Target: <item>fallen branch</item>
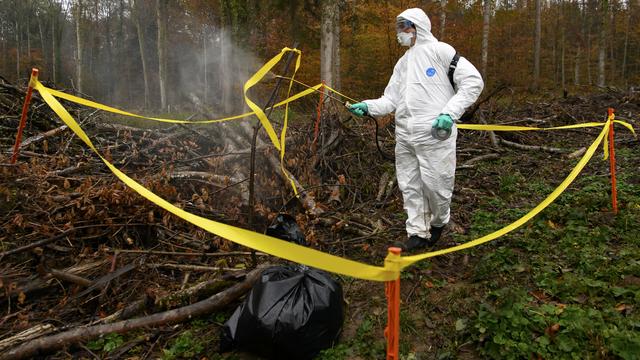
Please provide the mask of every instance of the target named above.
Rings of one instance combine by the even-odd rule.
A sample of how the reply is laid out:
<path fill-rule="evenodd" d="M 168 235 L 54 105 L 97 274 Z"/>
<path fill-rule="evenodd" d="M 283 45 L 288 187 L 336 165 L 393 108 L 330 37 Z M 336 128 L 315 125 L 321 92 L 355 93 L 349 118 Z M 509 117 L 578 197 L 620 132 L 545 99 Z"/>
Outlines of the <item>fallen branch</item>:
<path fill-rule="evenodd" d="M 499 143 L 498 137 L 496 135 L 494 131 L 488 131 L 490 138 L 492 144 L 494 148 L 498 149 L 500 148 Z M 481 123 L 486 125 L 487 123 L 484 117 L 485 116 L 480 116 L 480 121 Z"/>
<path fill-rule="evenodd" d="M 142 260 L 140 260 L 132 263 L 128 264 L 121 268 L 115 271 L 112 271 L 107 274 L 96 280 L 86 289 L 80 293 L 76 295 L 77 299 L 89 293 L 93 290 L 98 288 L 106 284 L 112 280 L 125 274 L 137 268 L 141 264 Z"/>
<path fill-rule="evenodd" d="M 0 253 L 0 261 L 6 256 L 11 255 L 25 251 L 34 248 L 45 245 L 52 242 L 65 237 L 76 231 L 84 229 L 99 227 L 108 227 L 117 226 L 114 224 L 92 224 L 94 225 L 79 226 L 71 228 L 66 230 L 61 233 L 49 238 L 33 242 L 27 245 L 10 250 Z"/>
<path fill-rule="evenodd" d="M 53 275 L 49 274 L 41 278 L 39 277 L 22 286 L 18 286 L 12 291 L 8 291 L 8 294 L 3 293 L 7 298 L 10 297 L 17 296 L 21 293 L 27 294 L 32 292 L 46 288 L 50 286 Z M 105 260 L 98 261 L 79 265 L 68 268 L 62 271 L 65 273 L 74 275 L 81 274 L 99 267 L 103 265 L 108 261 Z M 0 300 L 4 297 L 0 296 Z"/>
<path fill-rule="evenodd" d="M 49 271 L 51 275 L 57 279 L 75 284 L 85 287 L 92 285 L 92 281 L 77 275 L 72 274 L 64 271 L 54 269 L 50 269 Z"/>
<path fill-rule="evenodd" d="M 55 327 L 51 324 L 40 324 L 38 325 L 23 331 L 11 337 L 0 340 L 0 352 L 14 345 L 19 343 L 23 343 L 35 338 L 42 336 L 51 332 L 55 330 Z"/>
<path fill-rule="evenodd" d="M 199 265 L 179 264 L 165 263 L 167 264 L 150 263 L 145 265 L 152 268 L 163 268 L 180 270 L 201 271 L 226 271 L 230 272 L 235 271 L 244 271 L 245 269 L 230 268 L 216 267 L 203 266 Z"/>
<path fill-rule="evenodd" d="M 471 169 L 475 169 L 478 162 L 486 160 L 493 159 L 500 157 L 500 154 L 496 153 L 490 153 L 492 154 L 487 154 L 475 157 L 471 159 L 460 165 L 456 166 L 456 170 Z"/>
<path fill-rule="evenodd" d="M 250 256 L 253 254 L 250 252 L 243 252 L 239 251 L 233 252 L 202 253 L 198 252 L 183 252 L 163 251 L 141 250 L 115 249 L 109 249 L 105 252 L 116 253 L 123 253 L 155 255 L 178 256 L 203 257 L 216 257 L 239 256 Z M 255 255 L 262 256 L 270 256 L 264 253 L 259 252 Z"/>
<path fill-rule="evenodd" d="M 68 128 L 66 124 L 61 126 L 53 129 L 37 135 L 28 138 L 24 140 L 21 145 L 20 144 L 21 149 L 50 137 L 54 136 L 61 132 L 65 131 Z"/>
<path fill-rule="evenodd" d="M 188 288 L 177 291 L 158 299 L 145 292 L 144 297 L 131 303 L 125 307 L 106 317 L 96 320 L 88 325 L 94 325 L 100 323 L 109 323 L 130 318 L 146 310 L 156 309 L 156 311 L 170 310 L 171 306 L 176 307 L 176 300 L 193 299 L 199 299 L 210 296 L 216 293 L 219 289 L 230 281 L 229 279 L 236 279 L 247 275 L 235 273 L 230 275 L 225 275 L 220 278 L 218 277 L 198 283 Z"/>
<path fill-rule="evenodd" d="M 499 142 L 505 145 L 515 148 L 525 150 L 539 151 L 540 150 L 555 153 L 566 153 L 571 150 L 564 149 L 545 146 L 526 145 L 513 142 L 499 138 Z"/>
<path fill-rule="evenodd" d="M 142 328 L 159 326 L 179 322 L 221 309 L 251 289 L 255 282 L 259 279 L 264 267 L 261 267 L 250 272 L 244 281 L 204 300 L 191 305 L 145 317 L 108 324 L 87 327 L 83 326 L 58 334 L 32 340 L 0 354 L 0 360 L 31 358 L 45 352 L 49 352 L 71 344 L 92 339 L 101 335 L 112 333 L 122 333 Z"/>
<path fill-rule="evenodd" d="M 581 156 L 585 153 L 587 148 L 585 147 L 583 147 L 565 156 L 568 158 L 576 158 Z"/>

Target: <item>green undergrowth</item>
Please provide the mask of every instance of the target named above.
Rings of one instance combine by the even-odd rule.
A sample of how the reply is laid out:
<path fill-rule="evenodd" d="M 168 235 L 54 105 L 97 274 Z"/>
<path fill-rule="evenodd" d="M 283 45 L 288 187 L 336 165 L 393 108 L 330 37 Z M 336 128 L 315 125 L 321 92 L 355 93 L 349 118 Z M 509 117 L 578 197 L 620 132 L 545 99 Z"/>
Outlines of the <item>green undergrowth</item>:
<path fill-rule="evenodd" d="M 473 282 L 486 290 L 476 308 L 467 312 L 471 323 L 460 337 L 475 344 L 479 357 L 498 359 L 519 359 L 534 358 L 553 359 L 640 358 L 640 315 L 637 305 L 640 301 L 640 186 L 634 183 L 631 175 L 622 173 L 618 179 L 619 214 L 613 215 L 611 211 L 609 177 L 583 175 L 551 205 L 519 230 L 473 251 L 479 258 L 471 277 Z M 501 187 L 511 192 L 518 182 L 524 191 L 514 194 L 511 201 L 489 199 L 474 213 L 470 233 L 462 238 L 471 238 L 496 230 L 523 215 L 552 189 L 538 181 L 524 182 L 516 176 L 510 175 L 500 180 Z M 518 200 L 522 206 L 513 206 Z M 528 193 L 531 201 L 525 200 Z"/>
<path fill-rule="evenodd" d="M 619 213 L 614 216 L 611 210 L 610 182 L 602 168 L 609 164 L 592 162 L 558 198 L 538 215 L 516 230 L 498 239 L 472 249 L 418 263 L 402 274 L 403 293 L 400 359 L 640 359 L 640 259 L 640 181 L 635 164 L 639 160 L 633 151 L 622 147 L 618 154 L 624 166 L 618 174 Z M 517 169 L 503 170 L 511 165 L 508 160 L 493 163 L 478 171 L 473 188 L 478 197 L 472 209 L 465 234 L 452 234 L 455 243 L 463 243 L 496 231 L 525 215 L 552 192 L 571 168 L 536 169 L 534 176 Z M 386 321 L 384 313 L 379 316 L 370 313 L 361 320 L 354 335 L 343 339 L 340 344 L 322 353 L 317 359 L 381 359 L 386 348 L 382 334 Z M 469 255 L 468 264 L 461 264 L 464 256 Z"/>

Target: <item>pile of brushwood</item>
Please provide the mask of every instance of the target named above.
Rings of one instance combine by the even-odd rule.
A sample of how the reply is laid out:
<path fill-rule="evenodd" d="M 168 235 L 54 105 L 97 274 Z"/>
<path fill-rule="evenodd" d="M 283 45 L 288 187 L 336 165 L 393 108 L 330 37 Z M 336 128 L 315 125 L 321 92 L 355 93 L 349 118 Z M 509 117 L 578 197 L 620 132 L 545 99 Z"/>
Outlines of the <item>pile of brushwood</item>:
<path fill-rule="evenodd" d="M 71 356 L 148 357 L 185 358 L 216 354 L 218 327 L 259 276 L 265 265 L 284 262 L 276 258 L 250 251 L 192 225 L 150 203 L 117 179 L 97 156 L 82 143 L 35 93 L 17 164 L 9 164 L 25 88 L 0 81 L 0 353 L 0 359 L 48 354 L 56 359 Z M 302 195 L 293 197 L 288 180 L 281 174 L 279 156 L 261 129 L 254 150 L 251 145 L 256 118 L 219 124 L 175 125 L 122 118 L 63 102 L 107 160 L 158 195 L 190 213 L 262 233 L 282 211 L 295 216 L 310 247 L 380 266 L 390 243 L 403 236 L 402 202 L 395 180 L 393 164 L 382 157 L 374 143 L 377 137 L 382 151 L 393 154 L 393 118 L 379 119 L 379 132 L 371 121 L 355 118 L 330 100 L 324 104 L 322 119 L 316 124 L 316 105 L 309 101 L 293 109 L 284 164 Z M 561 132 L 488 133 L 461 131 L 458 140 L 458 174 L 452 231 L 467 233 L 479 193 L 465 190 L 484 187 L 492 180 L 474 178 L 473 171 L 483 163 L 509 155 L 522 156 L 522 168 L 534 169 L 550 158 L 569 160 L 579 157 L 601 129 L 590 128 Z M 494 93 L 474 112 L 472 122 L 546 127 L 605 120 L 607 106 L 616 107 L 618 118 L 632 119 L 640 114 L 640 94 L 609 90 L 588 96 L 529 101 L 504 91 Z M 206 344 L 195 341 L 182 325 L 189 323 L 210 336 Z M 213 118 L 215 114 L 195 106 L 192 119 Z M 620 130 L 619 145 L 638 146 L 634 138 Z M 272 117 L 278 128 L 282 113 L 274 111 Z M 257 160 L 252 173 L 250 157 L 253 149 Z M 344 291 L 364 291 L 362 287 L 352 286 Z M 346 312 L 358 313 L 353 303 Z M 199 318 L 207 327 L 193 321 Z M 548 156 L 527 156 L 532 153 Z"/>

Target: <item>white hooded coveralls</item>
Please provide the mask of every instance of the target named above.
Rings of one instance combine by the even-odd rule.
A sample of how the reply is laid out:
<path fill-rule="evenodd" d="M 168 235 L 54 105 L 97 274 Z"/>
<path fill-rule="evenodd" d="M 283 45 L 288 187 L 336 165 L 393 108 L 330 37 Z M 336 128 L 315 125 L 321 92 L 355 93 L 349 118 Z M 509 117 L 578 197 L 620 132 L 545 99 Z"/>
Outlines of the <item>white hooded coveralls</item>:
<path fill-rule="evenodd" d="M 365 100 L 369 113 L 373 116 L 380 116 L 395 112 L 395 129 L 396 145 L 395 150 L 397 181 L 403 196 L 405 210 L 407 214 L 406 229 L 408 236 L 415 235 L 429 239 L 429 227 L 434 226 L 443 226 L 450 221 L 450 204 L 453 190 L 456 164 L 456 146 L 457 130 L 454 123 L 451 135 L 447 140 L 441 141 L 430 136 L 433 122 L 439 114 L 449 114 L 454 121 L 459 119 L 467 108 L 475 102 L 484 87 L 482 77 L 474 66 L 464 57 L 460 57 L 453 78 L 457 88 L 457 93 L 452 87 L 448 77 L 448 68 L 456 52 L 453 47 L 436 39 L 431 32 L 431 23 L 424 11 L 414 7 L 403 12 L 397 17 L 412 21 L 416 28 L 416 41 L 397 62 L 383 96 L 374 100 Z"/>

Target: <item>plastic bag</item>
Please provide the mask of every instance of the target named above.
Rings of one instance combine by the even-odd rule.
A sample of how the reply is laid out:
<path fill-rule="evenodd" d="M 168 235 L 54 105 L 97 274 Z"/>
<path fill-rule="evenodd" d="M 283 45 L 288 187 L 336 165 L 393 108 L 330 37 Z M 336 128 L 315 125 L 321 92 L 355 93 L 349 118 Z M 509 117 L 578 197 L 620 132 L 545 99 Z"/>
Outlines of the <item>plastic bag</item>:
<path fill-rule="evenodd" d="M 331 347 L 337 340 L 341 332 L 344 317 L 342 287 L 325 272 L 303 266 L 277 266 L 265 270 L 260 280 L 226 323 L 223 328 L 221 351 L 227 351 L 234 347 L 272 359 L 312 359 L 322 350 Z"/>
<path fill-rule="evenodd" d="M 300 245 L 307 246 L 306 240 L 294 217 L 290 215 L 286 214 L 279 214 L 276 218 L 275 223 L 267 228 L 266 234 L 275 237 L 295 243 Z"/>

